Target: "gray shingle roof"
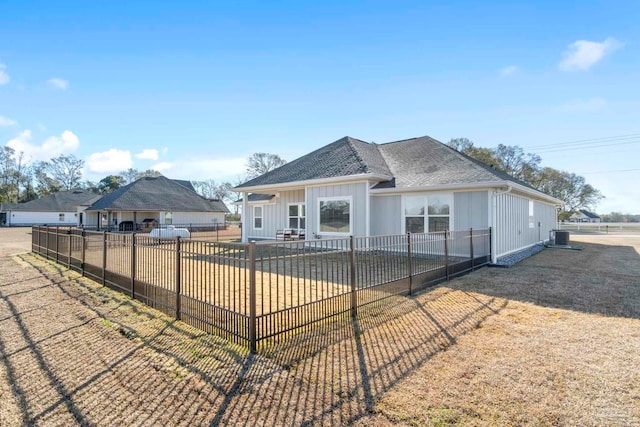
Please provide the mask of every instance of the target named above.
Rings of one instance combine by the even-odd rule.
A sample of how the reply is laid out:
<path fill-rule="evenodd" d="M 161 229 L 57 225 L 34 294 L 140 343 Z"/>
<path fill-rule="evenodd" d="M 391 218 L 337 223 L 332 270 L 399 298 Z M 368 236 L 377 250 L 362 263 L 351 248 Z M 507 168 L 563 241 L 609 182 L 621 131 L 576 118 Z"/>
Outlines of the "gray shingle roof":
<path fill-rule="evenodd" d="M 87 190 L 75 189 L 77 190 L 66 191 L 55 193 L 38 199 L 23 203 L 16 204 L 12 204 L 8 206 L 3 204 L 2 208 L 5 210 L 33 212 L 75 212 L 78 206 L 87 206 L 102 197 Z"/>
<path fill-rule="evenodd" d="M 596 214 L 586 210 L 580 210 L 581 213 L 588 217 L 592 219 L 596 219 L 601 218 Z"/>
<path fill-rule="evenodd" d="M 501 171 L 492 168 L 477 160 L 465 155 L 430 137 L 426 136 L 380 144 L 369 143 L 350 137 L 345 137 L 263 175 L 241 184 L 238 188 L 270 185 L 317 179 L 347 176 L 369 173 L 393 177 L 389 180 L 378 183 L 374 188 L 413 188 L 452 184 L 469 184 L 507 180 L 532 188 L 527 184 Z"/>
<path fill-rule="evenodd" d="M 532 188 L 527 184 L 503 172 L 461 153 L 446 145 L 432 138 L 426 136 L 382 144 L 377 147 L 393 172 L 394 180 L 380 183 L 375 188 L 403 188 L 422 187 L 453 184 L 470 184 L 503 180 L 509 181 Z"/>
<path fill-rule="evenodd" d="M 236 188 L 302 181 L 316 179 L 355 175 L 369 173 L 391 176 L 391 173 L 375 144 L 371 144 L 349 137 L 345 137 L 269 172 L 242 184 Z"/>
<path fill-rule="evenodd" d="M 162 176 L 157 177 L 143 177 L 134 182 L 120 188 L 96 201 L 88 210 L 95 211 L 99 210 L 142 211 L 180 211 L 187 212 L 191 211 L 202 212 L 229 212 L 225 204 L 219 200 L 208 200 L 180 183 Z"/>

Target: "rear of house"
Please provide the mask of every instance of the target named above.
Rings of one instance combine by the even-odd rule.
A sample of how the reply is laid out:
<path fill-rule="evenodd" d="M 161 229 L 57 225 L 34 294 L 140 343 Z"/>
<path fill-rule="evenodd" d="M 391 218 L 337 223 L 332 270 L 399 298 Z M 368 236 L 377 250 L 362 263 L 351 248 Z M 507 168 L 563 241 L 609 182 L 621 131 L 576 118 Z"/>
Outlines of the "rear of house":
<path fill-rule="evenodd" d="M 429 137 L 416 138 L 384 144 L 374 144 L 346 137 L 239 186 L 235 190 L 243 192 L 243 239 L 275 239 L 282 228 L 305 229 L 305 239 L 353 236 L 374 236 L 492 228 L 493 260 L 548 239 L 549 231 L 556 227 L 557 207 L 563 203 L 505 174 L 468 157 Z"/>

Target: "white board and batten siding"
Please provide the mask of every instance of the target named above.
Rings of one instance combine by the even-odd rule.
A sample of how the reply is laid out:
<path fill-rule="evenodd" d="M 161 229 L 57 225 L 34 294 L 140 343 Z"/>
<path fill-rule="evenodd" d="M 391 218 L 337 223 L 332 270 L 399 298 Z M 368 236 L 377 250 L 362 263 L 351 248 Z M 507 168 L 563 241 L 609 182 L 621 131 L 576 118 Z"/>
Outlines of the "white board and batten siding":
<path fill-rule="evenodd" d="M 402 197 L 407 196 L 438 194 L 443 194 L 442 192 L 408 193 L 404 195 L 386 195 L 382 196 L 374 195 L 371 199 L 371 236 L 398 235 L 404 233 L 404 214 L 402 210 Z M 451 212 L 451 225 L 455 230 L 484 229 L 489 228 L 487 191 L 453 192 Z"/>
<path fill-rule="evenodd" d="M 281 192 L 269 202 L 259 203 L 249 203 L 246 215 L 246 221 L 247 235 L 249 239 L 276 239 L 276 230 L 288 228 L 288 210 L 290 204 L 301 204 L 305 203 L 305 190 L 295 190 L 293 191 L 285 191 Z M 262 206 L 262 228 L 255 228 L 254 213 L 254 206 Z M 308 223 L 308 207 L 307 209 L 307 225 Z"/>
<path fill-rule="evenodd" d="M 498 193 L 493 196 L 496 200 L 494 204 L 495 210 L 495 257 L 500 257 L 529 247 L 539 242 L 549 240 L 549 231 L 556 227 L 556 206 L 510 193 Z"/>
<path fill-rule="evenodd" d="M 350 200 L 350 209 L 351 231 L 345 235 L 364 236 L 368 235 L 367 224 L 367 208 L 369 204 L 369 183 L 364 181 L 355 183 L 307 187 L 306 191 L 307 213 L 307 227 L 306 232 L 307 238 L 312 238 L 315 234 L 324 237 L 335 237 L 330 233 L 324 233 L 319 230 L 319 219 L 320 201 L 330 199 L 334 200 L 345 199 Z"/>
<path fill-rule="evenodd" d="M 404 222 L 402 208 L 402 195 L 387 195 L 381 196 L 375 195 L 371 197 L 371 236 L 380 236 L 397 235 L 402 234 L 402 222 Z"/>
<path fill-rule="evenodd" d="M 22 226 L 43 225 L 45 224 L 49 226 L 75 226 L 77 222 L 76 212 L 38 212 L 16 211 L 7 212 L 7 218 L 6 225 L 13 226 Z M 61 221 L 61 215 L 65 215 Z"/>

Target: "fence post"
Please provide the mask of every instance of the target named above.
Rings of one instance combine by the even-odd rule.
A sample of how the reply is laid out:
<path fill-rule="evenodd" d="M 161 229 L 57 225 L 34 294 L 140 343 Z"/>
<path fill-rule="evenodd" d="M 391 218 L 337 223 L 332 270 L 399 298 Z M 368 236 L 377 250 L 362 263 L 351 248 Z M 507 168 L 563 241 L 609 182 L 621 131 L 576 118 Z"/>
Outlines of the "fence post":
<path fill-rule="evenodd" d="M 56 226 L 55 231 L 55 260 L 57 264 L 59 261 L 59 226 Z"/>
<path fill-rule="evenodd" d="M 107 231 L 103 231 L 103 241 L 102 262 L 102 285 L 106 285 L 106 276 L 107 254 Z"/>
<path fill-rule="evenodd" d="M 49 229 L 50 228 L 46 227 L 45 240 L 45 255 L 46 259 L 49 259 Z"/>
<path fill-rule="evenodd" d="M 449 260 L 448 247 L 449 231 L 445 231 L 444 234 L 444 241 L 445 261 L 445 266 L 446 280 L 448 281 L 450 280 L 449 273 Z"/>
<path fill-rule="evenodd" d="M 83 229 L 81 233 L 81 238 L 82 236 L 81 243 L 81 273 L 84 278 L 85 275 L 85 269 L 86 249 L 86 233 L 84 229 Z"/>
<path fill-rule="evenodd" d="M 412 252 L 411 237 L 411 233 L 407 231 L 406 235 L 407 239 L 407 256 L 408 268 L 409 282 L 408 295 L 412 295 L 413 282 L 412 265 Z"/>
<path fill-rule="evenodd" d="M 181 264 L 181 240 L 180 236 L 176 236 L 176 243 L 175 278 L 176 290 L 176 309 L 175 318 L 179 320 L 181 319 Z"/>
<path fill-rule="evenodd" d="M 350 237 L 350 274 L 351 296 L 351 316 L 356 318 L 357 314 L 357 304 L 356 281 L 356 269 L 355 246 L 355 240 L 353 234 Z"/>
<path fill-rule="evenodd" d="M 250 351 L 255 354 L 257 351 L 257 318 L 256 314 L 257 310 L 256 285 L 256 242 L 250 242 L 249 245 L 249 301 L 250 305 L 249 332 L 249 337 Z"/>
<path fill-rule="evenodd" d="M 68 231 L 67 229 L 68 243 L 68 252 L 67 254 L 68 256 L 67 261 L 68 259 L 67 268 L 70 269 L 71 269 L 71 265 L 72 245 L 72 233 L 70 228 Z"/>
<path fill-rule="evenodd" d="M 135 300 L 135 289 L 136 267 L 136 235 L 135 231 L 132 235 L 131 245 L 132 249 L 131 256 L 131 298 Z"/>
<path fill-rule="evenodd" d="M 470 228 L 469 232 L 470 246 L 471 267 L 471 270 L 474 271 L 475 267 L 474 253 L 473 236 L 473 228 Z"/>

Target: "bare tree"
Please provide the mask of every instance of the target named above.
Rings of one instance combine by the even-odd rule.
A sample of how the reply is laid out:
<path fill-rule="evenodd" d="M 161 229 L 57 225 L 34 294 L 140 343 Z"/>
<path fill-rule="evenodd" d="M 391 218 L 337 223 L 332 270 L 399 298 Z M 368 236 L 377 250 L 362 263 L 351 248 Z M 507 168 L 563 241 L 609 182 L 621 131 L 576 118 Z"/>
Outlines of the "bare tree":
<path fill-rule="evenodd" d="M 63 189 L 70 190 L 80 185 L 80 181 L 82 177 L 82 169 L 84 166 L 84 160 L 76 158 L 74 155 L 60 155 L 60 156 L 53 158 L 48 162 L 43 162 L 43 169 L 51 178 L 58 182 Z"/>
<path fill-rule="evenodd" d="M 255 153 L 247 160 L 247 167 L 246 171 L 248 179 L 251 179 L 275 169 L 287 163 L 288 162 L 276 154 L 262 153 Z"/>

